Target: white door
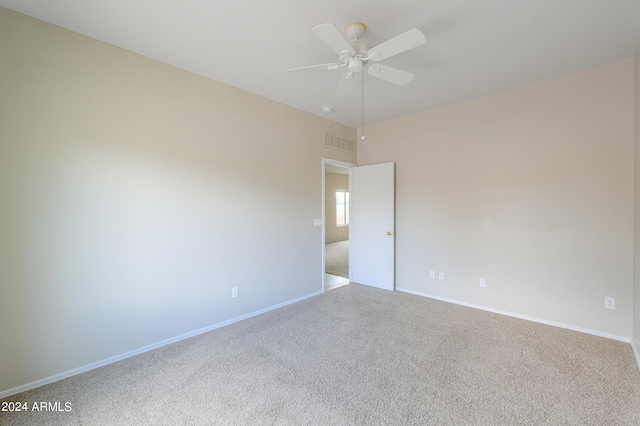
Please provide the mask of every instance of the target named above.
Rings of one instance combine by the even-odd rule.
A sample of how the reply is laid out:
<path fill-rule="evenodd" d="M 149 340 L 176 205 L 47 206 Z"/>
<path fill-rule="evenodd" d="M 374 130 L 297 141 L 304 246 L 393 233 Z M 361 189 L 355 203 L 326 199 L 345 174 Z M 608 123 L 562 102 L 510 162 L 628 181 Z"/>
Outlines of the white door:
<path fill-rule="evenodd" d="M 350 246 L 349 261 L 350 281 L 388 290 L 394 290 L 395 278 L 395 201 L 394 163 L 378 164 L 351 168 L 350 195 L 350 225 L 349 234 Z"/>

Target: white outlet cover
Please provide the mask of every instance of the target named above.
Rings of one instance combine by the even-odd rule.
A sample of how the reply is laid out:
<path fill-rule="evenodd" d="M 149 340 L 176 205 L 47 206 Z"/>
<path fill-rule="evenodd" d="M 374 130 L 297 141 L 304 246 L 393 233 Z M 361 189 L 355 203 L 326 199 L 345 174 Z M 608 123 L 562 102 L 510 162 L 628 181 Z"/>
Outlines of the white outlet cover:
<path fill-rule="evenodd" d="M 480 277 L 479 282 L 480 287 L 486 287 L 486 280 L 485 278 L 481 278 Z"/>
<path fill-rule="evenodd" d="M 615 298 L 611 297 L 605 297 L 605 306 L 603 306 L 607 309 L 615 309 Z"/>
<path fill-rule="evenodd" d="M 429 270 L 429 275 L 430 279 L 435 279 L 435 271 L 431 270 L 430 272 Z"/>
<path fill-rule="evenodd" d="M 439 280 L 444 280 L 445 278 L 444 272 L 439 272 Z"/>

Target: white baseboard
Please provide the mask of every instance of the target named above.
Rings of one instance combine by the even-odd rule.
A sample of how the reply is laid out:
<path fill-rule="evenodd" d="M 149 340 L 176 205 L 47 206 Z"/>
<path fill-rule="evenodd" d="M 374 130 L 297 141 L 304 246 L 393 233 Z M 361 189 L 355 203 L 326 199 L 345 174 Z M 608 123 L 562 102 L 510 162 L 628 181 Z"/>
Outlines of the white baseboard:
<path fill-rule="evenodd" d="M 1 399 L 39 387 L 79 374 L 131 357 L 174 343 L 238 322 L 297 302 L 322 294 L 322 290 L 310 294 L 262 309 L 206 327 L 171 338 L 149 345 L 118 355 L 80 367 L 58 374 L 0 392 L 0 399 Z"/>
<path fill-rule="evenodd" d="M 528 316 L 506 311 L 494 309 L 457 300 L 419 292 L 402 288 L 395 288 L 399 291 L 421 296 L 446 302 L 473 308 L 508 316 L 544 324 L 572 330 L 620 341 L 630 343 L 634 346 L 630 338 L 579 327 Z M 638 356 L 636 356 L 636 360 L 638 360 Z"/>
<path fill-rule="evenodd" d="M 640 371 L 640 354 L 638 351 L 638 344 L 633 340 L 632 339 L 631 344 L 635 359 L 639 369 Z"/>

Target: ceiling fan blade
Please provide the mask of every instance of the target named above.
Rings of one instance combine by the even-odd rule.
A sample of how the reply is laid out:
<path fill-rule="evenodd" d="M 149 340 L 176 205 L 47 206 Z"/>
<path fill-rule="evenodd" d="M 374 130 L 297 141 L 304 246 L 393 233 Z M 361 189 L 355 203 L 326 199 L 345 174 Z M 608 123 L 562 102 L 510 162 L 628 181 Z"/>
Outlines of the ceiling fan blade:
<path fill-rule="evenodd" d="M 332 70 L 336 69 L 340 67 L 340 65 L 336 63 L 327 63 L 325 64 L 321 64 L 309 66 L 299 67 L 286 69 L 288 73 L 299 75 L 307 74 L 323 69 Z"/>
<path fill-rule="evenodd" d="M 334 24 L 330 23 L 326 23 L 315 26 L 312 30 L 335 52 L 341 56 L 345 56 L 345 54 L 354 54 L 355 51 L 351 45 Z"/>
<path fill-rule="evenodd" d="M 346 72 L 342 77 L 335 92 L 335 96 L 342 96 L 350 93 L 355 83 L 356 78 L 356 74 L 352 72 Z"/>
<path fill-rule="evenodd" d="M 379 61 L 388 58 L 426 43 L 426 37 L 420 30 L 413 28 L 375 47 L 371 48 L 368 52 L 368 59 Z"/>
<path fill-rule="evenodd" d="M 407 84 L 412 81 L 415 76 L 414 74 L 395 68 L 387 66 L 380 64 L 375 64 L 370 66 L 368 70 L 369 75 L 395 84 L 403 86 Z"/>

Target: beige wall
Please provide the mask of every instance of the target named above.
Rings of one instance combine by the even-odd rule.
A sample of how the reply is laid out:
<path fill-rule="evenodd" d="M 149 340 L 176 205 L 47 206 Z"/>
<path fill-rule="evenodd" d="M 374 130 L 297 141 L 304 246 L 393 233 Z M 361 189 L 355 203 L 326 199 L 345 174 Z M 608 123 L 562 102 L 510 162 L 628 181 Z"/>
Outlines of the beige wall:
<path fill-rule="evenodd" d="M 366 140 L 358 145 L 358 165 L 396 161 L 396 286 L 416 292 L 626 338 L 632 336 L 634 167 L 634 123 L 633 58 L 369 127 Z M 604 296 L 616 297 L 616 310 L 604 310 Z M 429 270 L 444 271 L 446 281 L 429 280 Z M 486 278 L 487 288 L 479 288 L 479 277 Z"/>
<path fill-rule="evenodd" d="M 349 176 L 347 175 L 327 172 L 325 175 L 325 236 L 327 242 L 331 241 L 344 240 L 349 238 L 349 226 L 336 226 L 336 201 L 335 192 L 338 190 L 349 190 Z"/>
<path fill-rule="evenodd" d="M 0 388 L 1 392 L 291 300 L 321 291 L 321 228 L 313 226 L 313 219 L 322 216 L 322 157 L 355 163 L 355 156 L 323 149 L 323 131 L 354 140 L 355 130 L 4 9 L 0 7 L 0 337 Z M 231 299 L 231 287 L 239 287 L 239 298 Z"/>

